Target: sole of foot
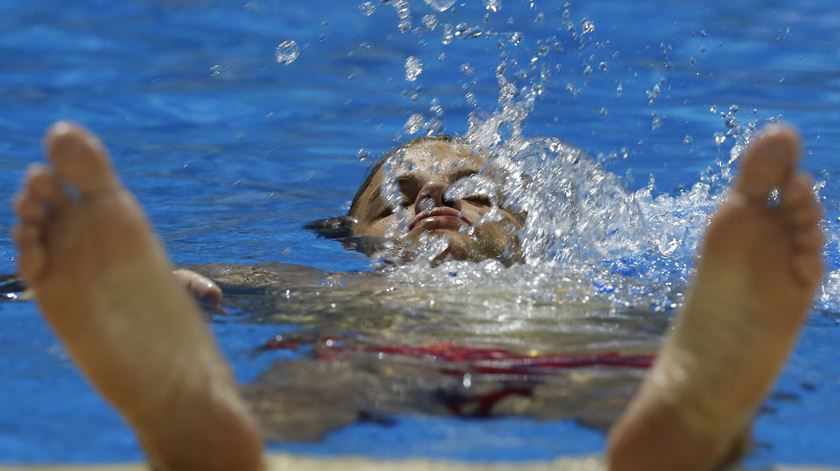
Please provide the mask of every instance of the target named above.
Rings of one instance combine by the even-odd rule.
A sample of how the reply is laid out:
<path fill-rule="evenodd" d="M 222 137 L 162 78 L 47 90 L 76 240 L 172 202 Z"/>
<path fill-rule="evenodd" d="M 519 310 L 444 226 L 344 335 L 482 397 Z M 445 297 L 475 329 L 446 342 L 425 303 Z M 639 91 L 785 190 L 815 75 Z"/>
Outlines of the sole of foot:
<path fill-rule="evenodd" d="M 14 231 L 19 253 L 18 270 L 33 290 L 41 311 L 83 373 L 135 428 L 152 461 L 164 469 L 258 469 L 262 445 L 255 423 L 240 400 L 231 374 L 193 300 L 173 277 L 171 264 L 139 205 L 117 179 L 102 143 L 84 128 L 68 123 L 58 123 L 50 129 L 44 141 L 49 164 L 32 166 L 14 204 L 19 221 Z"/>
<path fill-rule="evenodd" d="M 825 240 L 819 224 L 823 212 L 813 194 L 811 178 L 795 168 L 802 148 L 798 134 L 788 127 L 775 126 L 767 129 L 751 143 L 742 159 L 738 177 L 709 224 L 700 251 L 697 268 L 684 305 L 676 317 L 674 328 L 665 339 L 656 363 L 623 417 L 611 432 L 609 455 L 610 470 L 711 470 L 744 441 L 744 435 L 760 403 L 768 393 L 792 349 L 823 274 L 822 248 Z M 768 202 L 773 189 L 781 192 L 778 204 Z"/>

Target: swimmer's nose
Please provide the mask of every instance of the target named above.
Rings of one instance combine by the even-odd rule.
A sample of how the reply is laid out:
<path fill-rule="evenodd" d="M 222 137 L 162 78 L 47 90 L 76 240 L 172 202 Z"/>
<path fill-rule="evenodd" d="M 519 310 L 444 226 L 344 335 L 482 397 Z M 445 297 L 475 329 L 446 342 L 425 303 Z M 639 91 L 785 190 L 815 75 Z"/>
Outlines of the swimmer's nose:
<path fill-rule="evenodd" d="M 451 207 L 459 211 L 461 210 L 461 200 L 447 200 L 444 196 L 447 186 L 441 182 L 431 181 L 424 185 L 418 193 L 417 197 L 414 204 L 415 214 L 432 209 L 436 207 Z"/>

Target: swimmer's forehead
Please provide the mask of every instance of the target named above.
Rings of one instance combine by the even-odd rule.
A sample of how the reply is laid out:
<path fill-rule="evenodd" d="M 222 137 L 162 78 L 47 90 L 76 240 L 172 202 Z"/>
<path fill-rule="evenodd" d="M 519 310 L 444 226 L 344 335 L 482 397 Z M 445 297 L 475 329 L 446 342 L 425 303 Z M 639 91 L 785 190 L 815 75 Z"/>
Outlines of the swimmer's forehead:
<path fill-rule="evenodd" d="M 450 174 L 467 170 L 477 171 L 485 161 L 484 157 L 471 152 L 467 145 L 457 142 L 448 142 L 433 141 L 421 143 L 410 147 L 391 158 L 390 166 L 394 175 L 424 173 L 445 176 Z"/>

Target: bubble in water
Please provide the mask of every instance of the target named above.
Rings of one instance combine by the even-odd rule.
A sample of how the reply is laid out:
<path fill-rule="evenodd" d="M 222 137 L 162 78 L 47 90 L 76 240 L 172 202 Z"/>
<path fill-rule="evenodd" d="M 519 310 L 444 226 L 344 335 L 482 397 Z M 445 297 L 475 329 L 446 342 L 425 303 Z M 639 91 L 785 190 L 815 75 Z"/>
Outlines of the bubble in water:
<path fill-rule="evenodd" d="M 604 61 L 603 61 L 599 63 L 599 70 L 602 72 L 607 72 L 608 70 L 608 63 Z"/>
<path fill-rule="evenodd" d="M 686 135 L 683 140 L 683 144 L 692 144 L 693 142 L 693 137 L 690 135 Z"/>
<path fill-rule="evenodd" d="M 619 81 L 616 87 L 616 96 L 617 98 L 622 96 L 623 92 L 623 84 L 620 82 Z"/>
<path fill-rule="evenodd" d="M 405 66 L 405 76 L 406 80 L 410 82 L 414 82 L 421 74 L 423 70 L 423 66 L 422 62 L 416 56 L 411 56 L 406 59 Z"/>
<path fill-rule="evenodd" d="M 440 12 L 444 12 L 453 6 L 456 2 L 456 0 L 424 0 L 427 4 L 436 10 Z"/>
<path fill-rule="evenodd" d="M 603 116 L 607 116 L 609 111 L 607 107 L 602 107 L 599 112 Z"/>
<path fill-rule="evenodd" d="M 410 116 L 406 122 L 404 127 L 404 131 L 409 134 L 414 134 L 420 131 L 423 125 L 425 120 L 423 115 L 419 113 L 415 113 Z"/>
<path fill-rule="evenodd" d="M 222 70 L 222 66 L 218 64 L 211 66 L 209 75 L 212 76 L 217 76 L 221 74 Z"/>
<path fill-rule="evenodd" d="M 501 8 L 501 0 L 484 0 L 484 4 L 486 9 L 487 10 L 493 13 L 494 13 L 498 12 Z"/>
<path fill-rule="evenodd" d="M 509 35 L 509 41 L 513 44 L 518 46 L 521 42 L 522 38 L 522 33 L 520 32 L 514 32 Z"/>
<path fill-rule="evenodd" d="M 360 162 L 365 162 L 370 155 L 366 148 L 360 148 L 358 151 L 357 155 L 359 159 Z"/>
<path fill-rule="evenodd" d="M 587 64 L 583 72 L 584 75 L 591 75 L 593 71 L 591 65 L 589 65 Z"/>
<path fill-rule="evenodd" d="M 717 106 L 713 104 L 713 105 L 710 106 L 709 111 L 712 113 L 716 113 L 717 111 Z"/>
<path fill-rule="evenodd" d="M 277 62 L 286 65 L 293 63 L 299 57 L 299 51 L 297 42 L 293 40 L 287 40 L 279 43 L 275 51 L 275 57 Z"/>
<path fill-rule="evenodd" d="M 582 34 L 590 34 L 594 32 L 595 32 L 595 25 L 594 21 L 591 20 L 585 17 L 582 23 Z"/>
<path fill-rule="evenodd" d="M 465 75 L 469 77 L 471 77 L 475 75 L 475 71 L 473 67 L 468 63 L 464 63 L 463 65 L 462 63 L 459 69 Z"/>
<path fill-rule="evenodd" d="M 438 22 L 437 17 L 431 14 L 427 14 L 422 17 L 422 21 L 427 30 L 432 31 L 437 27 Z"/>
<path fill-rule="evenodd" d="M 719 146 L 723 144 L 726 140 L 726 135 L 722 133 L 716 133 L 715 132 L 714 137 L 715 144 Z"/>

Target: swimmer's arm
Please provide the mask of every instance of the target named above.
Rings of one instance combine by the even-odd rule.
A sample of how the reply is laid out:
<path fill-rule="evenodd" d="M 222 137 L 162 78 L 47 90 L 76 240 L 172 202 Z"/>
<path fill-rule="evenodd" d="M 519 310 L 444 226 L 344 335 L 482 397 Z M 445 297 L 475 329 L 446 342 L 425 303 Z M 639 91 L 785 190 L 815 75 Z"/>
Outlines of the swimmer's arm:
<path fill-rule="evenodd" d="M 175 281 L 183 286 L 200 302 L 210 307 L 220 307 L 222 299 L 222 293 L 218 285 L 211 280 L 191 270 L 185 269 L 175 269 L 173 273 Z M 28 287 L 20 276 L 16 274 L 8 274 L 6 275 L 0 275 L 0 300 L 16 301 L 20 301 L 33 299 L 34 295 L 33 291 Z"/>
<path fill-rule="evenodd" d="M 175 271 L 176 278 L 199 300 L 212 307 L 221 304 L 223 292 L 225 296 L 260 295 L 280 292 L 319 289 L 326 286 L 336 288 L 362 285 L 367 288 L 374 288 L 383 278 L 373 273 L 350 273 L 326 271 L 307 266 L 276 263 L 254 265 L 236 264 L 207 264 L 182 267 Z"/>

